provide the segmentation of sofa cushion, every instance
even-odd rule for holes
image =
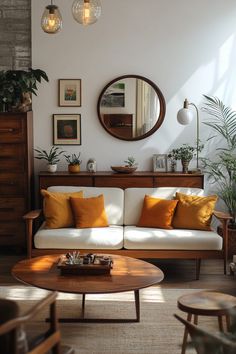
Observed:
[[[104,199],[103,195],[100,195],[96,197],[84,198],[70,198],[70,202],[71,204],[75,222],[75,228],[81,228],[104,227],[108,227],[108,222],[106,214],[104,207]]]
[[[125,225],[137,225],[139,219],[142,211],[143,201],[145,194],[153,197],[165,199],[174,199],[176,192],[184,193],[190,195],[203,195],[204,193],[203,189],[195,188],[173,187],[161,187],[157,188],[127,188],[125,191],[125,199],[124,222]]]
[[[204,197],[193,195],[188,195],[181,193],[176,193],[176,200],[178,200],[178,203],[172,224],[174,228],[179,228],[204,230],[208,231],[211,230],[210,226],[213,212],[217,200],[217,196],[213,195]]]
[[[155,198],[145,195],[141,215],[139,220],[137,226],[141,227],[160,228],[168,229],[172,229],[171,225],[174,212],[178,202],[177,200],[170,200]]]
[[[73,196],[79,198],[83,198],[83,192],[79,191],[74,193],[68,193],[50,192],[47,190],[41,190],[41,193],[44,198],[43,205],[43,210],[46,223],[45,227],[50,228],[72,227],[74,224],[73,215],[69,199]]]
[[[137,227],[133,226],[126,226],[124,229],[124,246],[126,249],[161,250],[165,249],[168,250],[222,250],[222,246],[223,242],[221,237],[216,233],[212,231],[191,230],[183,229],[176,229],[168,230],[164,229],[142,228]]]
[[[80,229],[72,228],[50,229],[45,229],[43,224],[35,235],[34,242],[36,248],[45,249],[107,249],[111,250],[120,249],[123,247],[123,227],[115,225],[103,228],[86,228]]]
[[[104,197],[105,210],[108,220],[109,225],[123,225],[123,221],[124,199],[124,191],[119,188],[93,187],[75,186],[77,187],[71,186],[51,186],[46,190],[54,192],[72,192],[83,191],[85,198],[97,196],[103,193]]]

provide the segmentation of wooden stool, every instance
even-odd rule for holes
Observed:
[[[193,323],[197,325],[198,323],[198,316],[214,316],[218,317],[218,321],[219,329],[222,333],[224,331],[223,322],[224,315],[226,319],[226,325],[227,331],[229,331],[230,325],[230,320],[229,311],[236,306],[236,297],[222,293],[210,291],[203,291],[195,293],[181,296],[178,300],[177,304],[179,309],[187,313],[187,321],[191,322],[194,315]],[[183,354],[186,352],[186,348],[188,333],[187,329],[185,328],[183,339],[182,349],[181,354]]]

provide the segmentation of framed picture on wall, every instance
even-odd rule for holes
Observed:
[[[58,103],[60,107],[81,107],[81,79],[59,79],[58,88],[59,103]]]
[[[81,115],[79,114],[54,114],[53,117],[53,144],[56,145],[81,145]]]
[[[156,154],[154,155],[153,156],[153,171],[156,172],[166,172],[167,170],[167,154]]]

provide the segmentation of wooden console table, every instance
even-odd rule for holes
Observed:
[[[137,172],[130,174],[121,174],[112,172],[101,172],[91,173],[87,172],[71,173],[62,171],[54,173],[44,172],[39,172],[39,189],[46,189],[50,186],[82,186],[105,187],[118,187],[124,189],[132,187],[147,187],[151,188],[156,187],[187,187],[204,188],[204,174],[185,174],[180,172],[172,173],[168,172],[164,173],[151,172],[147,171],[143,172]]]

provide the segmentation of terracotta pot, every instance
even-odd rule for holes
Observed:
[[[68,171],[71,173],[76,173],[80,172],[80,165],[68,165]]]
[[[191,160],[181,160],[182,166],[182,172],[184,173],[188,173],[188,168],[190,161]]]

